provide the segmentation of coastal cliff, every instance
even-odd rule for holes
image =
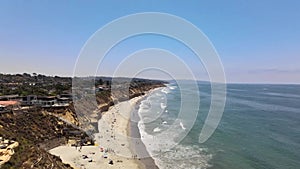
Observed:
[[[60,158],[48,153],[48,150],[61,145],[68,143],[69,138],[80,140],[90,140],[88,144],[92,144],[93,140],[80,127],[80,121],[72,101],[68,106],[58,107],[49,107],[33,106],[21,108],[13,108],[0,112],[0,136],[7,139],[15,141],[19,143],[18,147],[14,147],[14,152],[9,161],[2,165],[1,168],[71,168],[70,165],[62,163]],[[22,75],[15,75],[15,79],[13,75],[6,76],[1,75],[1,82],[0,87],[1,89],[0,96],[7,93],[12,94],[18,94],[16,92],[29,95],[36,94],[36,90],[39,91],[50,94],[61,94],[66,91],[70,91],[71,84],[70,78],[48,77],[40,75],[34,77],[38,86],[31,86],[27,83],[23,81],[29,81],[32,77],[27,74]],[[91,103],[82,101],[82,107],[91,111],[98,110],[97,115],[97,119],[101,118],[101,112],[108,110],[110,106],[114,105],[114,100],[110,89],[109,82],[105,90],[96,91],[96,103]],[[139,79],[138,81],[135,81],[130,84],[129,91],[124,91],[120,90],[118,94],[123,95],[129,93],[128,99],[146,94],[145,92],[158,87],[163,87],[165,82]],[[59,87],[54,89],[53,89],[48,86],[50,82]],[[15,90],[13,92],[8,88],[12,86]],[[21,91],[23,87],[25,91]]]

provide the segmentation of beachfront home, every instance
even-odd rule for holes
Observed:
[[[29,96],[22,97],[22,106],[33,106],[50,107],[64,107],[69,106],[69,104],[72,100],[70,98],[66,97],[61,97],[49,96],[45,96],[27,95]]]
[[[53,106],[69,106],[70,100],[69,98],[57,98],[57,103]]]
[[[57,101],[59,105],[63,105],[68,106],[71,101],[72,103],[73,99],[73,95],[71,94],[66,93],[62,94],[57,97]]]
[[[0,101],[0,106],[2,111],[7,110],[15,110],[20,108],[20,102],[18,101]]]
[[[40,96],[32,95],[24,96],[14,95],[10,95],[0,96],[0,101],[17,101],[18,103],[22,103],[20,105],[24,107],[28,106],[32,106],[49,107],[65,107],[69,106],[70,102],[72,102],[72,95],[70,94],[63,94],[58,97],[54,96]],[[0,108],[0,111],[6,108],[6,105],[2,105]]]
[[[73,95],[71,94],[63,94],[59,95],[59,98],[66,98],[70,100],[68,101],[72,101],[73,97]]]
[[[33,104],[35,105],[43,107],[51,107],[56,104],[57,104],[57,102],[56,97],[52,96],[38,96],[36,102]]]
[[[30,106],[34,105],[37,101],[37,96],[35,95],[30,95],[22,97],[22,105],[26,106]]]

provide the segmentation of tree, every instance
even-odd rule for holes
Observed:
[[[106,81],[106,86],[110,86],[110,81]]]
[[[31,75],[27,73],[23,73],[23,76],[27,77],[31,77]]]
[[[99,79],[98,82],[99,85],[103,85],[103,80],[101,79]]]

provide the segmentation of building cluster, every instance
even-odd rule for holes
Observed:
[[[26,96],[12,95],[8,95],[0,96],[0,111],[20,110],[21,109],[31,107],[33,106],[45,108],[56,107],[68,107],[72,101],[72,95],[70,94],[62,94],[58,96],[42,96],[30,95]]]

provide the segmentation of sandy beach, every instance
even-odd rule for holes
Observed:
[[[88,169],[105,168],[121,168],[140,169],[145,168],[150,165],[155,166],[154,162],[151,158],[145,161],[144,159],[141,160],[136,158],[136,155],[132,149],[131,143],[128,137],[130,130],[130,114],[133,110],[139,100],[143,99],[144,95],[139,97],[136,97],[130,100],[119,103],[111,107],[107,112],[103,112],[101,118],[98,123],[99,133],[95,134],[96,142],[95,146],[84,146],[80,149],[79,147],[72,147],[68,145],[62,146],[57,147],[48,151],[52,154],[60,157],[64,163],[69,164],[74,168],[84,168]]]

